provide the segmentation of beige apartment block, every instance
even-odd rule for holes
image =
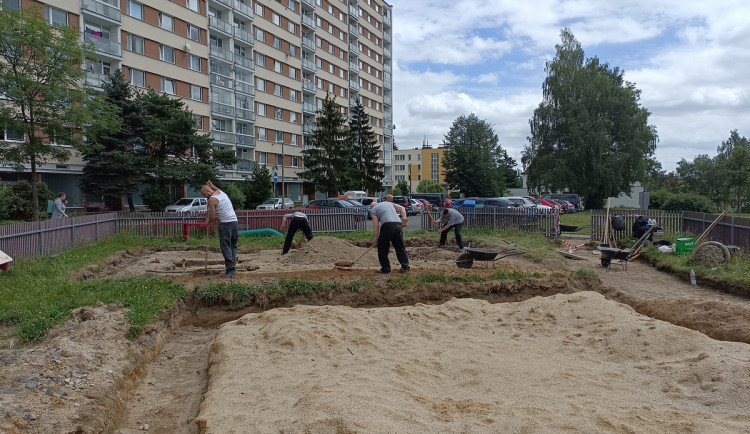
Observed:
[[[199,129],[212,137],[215,148],[232,149],[240,160],[235,166],[220,169],[221,179],[238,181],[250,176],[256,164],[263,164],[277,174],[276,194],[283,194],[297,202],[304,202],[316,196],[315,186],[300,178],[306,140],[314,131],[316,113],[327,94],[333,95],[346,117],[358,98],[364,106],[382,149],[381,158],[386,167],[385,189],[393,185],[392,53],[391,6],[380,0],[54,0],[36,2],[24,0],[20,6],[40,5],[51,21],[62,22],[81,31],[81,39],[95,44],[97,60],[86,64],[85,85],[99,90],[110,73],[120,68],[133,86],[142,89],[151,88],[182,99],[193,113]],[[66,191],[73,205],[82,206],[84,196],[78,187],[83,161],[76,157],[63,164],[48,164],[40,170],[42,179],[55,191]],[[23,179],[24,174],[11,174],[9,168],[0,167],[0,175],[4,180]],[[19,7],[19,0],[0,0],[4,7]]]

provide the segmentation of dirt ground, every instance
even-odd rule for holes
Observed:
[[[523,282],[503,281],[420,285],[404,288],[387,284],[401,274],[378,275],[373,272],[378,266],[376,250],[332,237],[316,237],[310,242],[282,257],[281,249],[260,251],[240,245],[238,274],[231,281],[247,284],[259,284],[297,277],[307,280],[347,282],[362,281],[373,282],[355,292],[342,290],[311,296],[284,297],[265,301],[251,308],[207,307],[191,299],[179,302],[136,339],[126,339],[127,323],[123,305],[98,305],[74,310],[68,321],[35,346],[19,347],[12,344],[0,354],[0,431],[12,433],[130,433],[146,431],[160,433],[199,433],[199,426],[195,422],[208,380],[208,356],[218,326],[250,312],[299,305],[344,305],[354,307],[407,306],[419,303],[438,304],[454,298],[478,298],[494,303],[523,301],[538,296],[593,290],[613,300],[630,305],[639,313],[697,331],[717,340],[750,343],[750,300],[703,285],[694,288],[682,277],[658,271],[644,262],[630,262],[626,269],[614,263],[608,270],[601,267],[599,257],[584,248],[576,252],[581,260],[563,258],[539,261],[525,255],[510,256],[491,263],[476,262],[471,270],[456,268],[457,247],[434,248],[434,240],[406,239],[413,276],[434,272],[464,276],[487,275],[498,270],[544,273],[544,277]],[[158,276],[185,284],[188,289],[224,280],[218,276],[224,265],[219,250],[192,249],[142,250],[117,253],[103,262],[70,273],[72,279],[89,280],[139,275]],[[560,270],[593,270],[597,277],[561,278]],[[363,255],[351,269],[335,268],[336,261],[351,261]],[[399,270],[394,254],[390,255],[393,270]]]

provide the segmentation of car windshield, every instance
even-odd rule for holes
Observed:
[[[192,205],[193,201],[193,199],[187,198],[183,198],[174,203],[173,205],[179,206],[183,206]]]
[[[276,199],[269,199],[262,203],[265,204],[275,204],[279,201]]]
[[[363,207],[361,206],[366,206],[360,202],[359,202],[355,200],[349,199],[351,200],[346,200],[350,203],[356,206]]]

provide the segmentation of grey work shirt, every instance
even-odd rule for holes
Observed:
[[[461,213],[454,209],[448,208],[449,213],[447,216],[443,216],[445,226],[451,226],[464,223],[464,218]]]
[[[296,212],[290,213],[285,215],[285,219],[288,221],[289,221],[293,218],[298,217],[305,218],[303,219],[308,220],[308,218],[305,213],[298,211],[294,211]]]
[[[378,219],[380,223],[401,222],[400,214],[396,212],[395,205],[391,202],[384,201],[384,202],[379,203],[370,210]]]

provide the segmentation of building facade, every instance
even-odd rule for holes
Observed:
[[[447,190],[447,185],[445,181],[445,174],[442,165],[446,148],[442,147],[438,147],[434,148],[429,145],[424,144],[421,148],[414,149],[398,150],[394,151],[393,171],[394,179],[394,183],[404,180],[409,184],[410,192],[416,192],[419,183],[423,180],[428,180],[432,183],[440,184],[446,192]]]
[[[297,175],[303,170],[302,152],[315,127],[315,115],[327,94],[333,95],[346,117],[358,99],[364,106],[381,149],[381,162],[385,164],[385,189],[393,184],[392,55],[392,7],[381,0],[53,0],[46,1],[0,0],[3,7],[17,8],[39,5],[50,22],[62,23],[80,30],[82,39],[95,44],[97,60],[87,64],[84,85],[100,89],[110,73],[119,68],[135,88],[152,88],[183,100],[193,115],[198,129],[213,138],[215,148],[233,150],[240,161],[233,166],[219,169],[221,179],[238,181],[250,176],[256,164],[263,164],[277,174],[276,194],[289,197],[296,202],[306,201],[315,195],[315,188]],[[55,191],[67,191],[73,205],[82,197],[76,193],[83,165],[80,156],[74,156],[69,162],[40,167],[41,178]],[[0,176],[11,181],[10,168],[0,167]]]

